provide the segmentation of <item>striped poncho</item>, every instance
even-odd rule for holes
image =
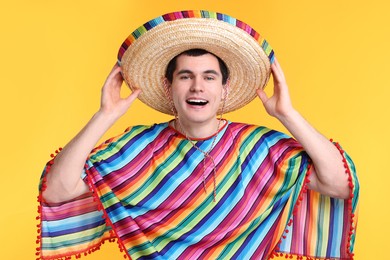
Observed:
[[[333,199],[306,189],[311,165],[310,158],[296,141],[282,133],[267,128],[238,123],[228,122],[217,135],[210,154],[215,160],[216,172],[211,162],[182,135],[165,123],[148,126],[135,126],[93,150],[86,163],[83,177],[91,188],[91,192],[68,202],[53,204],[45,203],[40,194],[40,234],[37,241],[40,245],[37,252],[38,259],[55,259],[76,256],[98,249],[104,240],[117,240],[126,257],[133,259],[265,259],[281,253],[300,257],[352,259],[355,234],[358,185],[353,164],[348,156],[340,150],[343,155],[346,171],[350,176],[351,198],[347,200]],[[196,146],[207,152],[213,142],[213,138],[196,141]],[[45,174],[49,172],[51,161],[45,169],[42,180],[44,187]],[[216,197],[212,196],[215,182]]]

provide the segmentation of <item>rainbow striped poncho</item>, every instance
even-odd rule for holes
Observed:
[[[53,204],[45,203],[40,195],[40,230],[37,242],[40,246],[37,252],[38,259],[66,259],[73,255],[77,257],[97,249],[106,240],[117,240],[126,257],[137,259],[267,259],[279,254],[296,255],[299,260],[304,256],[325,259],[352,259],[357,219],[354,215],[357,208],[358,184],[353,163],[342,150],[346,171],[350,176],[351,198],[347,200],[329,198],[306,189],[311,163],[310,158],[296,141],[282,133],[263,127],[229,122],[217,134],[215,144],[209,154],[215,159],[216,198],[214,202],[213,190],[214,186],[213,168],[211,162],[182,135],[165,123],[148,126],[135,126],[93,150],[86,163],[83,178],[91,188],[91,192],[68,202]],[[196,145],[207,152],[213,143],[213,138],[196,141]],[[44,171],[42,181],[50,168],[50,161]]]

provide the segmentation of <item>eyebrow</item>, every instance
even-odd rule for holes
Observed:
[[[178,70],[177,75],[186,74],[193,74],[193,71],[186,69],[184,69],[179,71]],[[217,71],[213,70],[205,70],[207,71],[203,71],[202,74],[209,74],[220,75]]]

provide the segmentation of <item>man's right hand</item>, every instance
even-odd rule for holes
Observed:
[[[124,115],[136,98],[137,98],[141,91],[142,90],[138,89],[133,92],[126,98],[121,98],[120,93],[123,81],[123,78],[121,74],[121,68],[117,65],[115,65],[112,70],[108,76],[102,89],[101,102],[100,112],[104,114],[113,116],[117,119]]]
[[[86,125],[62,150],[56,157],[52,166],[46,180],[46,188],[43,193],[43,198],[49,202],[61,202],[69,200],[88,192],[89,189],[86,183],[80,178],[86,161],[91,151],[109,128],[123,115],[124,115],[141,91],[137,90],[133,92],[126,98],[121,98],[120,93],[123,81],[120,67],[115,65],[106,80],[102,89],[101,106],[99,110]]]

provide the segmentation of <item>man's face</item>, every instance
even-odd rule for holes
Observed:
[[[183,123],[187,125],[194,123],[209,123],[215,120],[221,101],[226,91],[222,83],[222,76],[217,58],[210,54],[205,54],[197,57],[192,56],[182,55],[177,58],[176,69],[173,74],[173,80],[170,88],[169,88],[174,105],[179,116]]]

